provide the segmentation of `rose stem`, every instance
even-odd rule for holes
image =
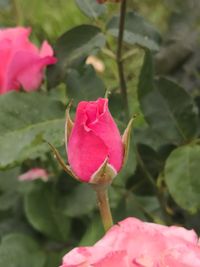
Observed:
[[[107,231],[112,227],[113,223],[112,215],[111,212],[109,203],[108,192],[108,185],[107,185],[95,184],[97,185],[92,185],[93,188],[96,192],[97,197],[97,201],[101,216],[102,221],[105,231]]]
[[[124,31],[126,12],[126,0],[122,0],[121,4],[120,5],[120,17],[119,26],[118,43],[116,59],[117,61],[118,71],[120,87],[121,94],[124,102],[125,112],[126,110],[127,121],[129,118],[129,109],[128,105],[127,88],[124,72],[124,68],[123,64],[122,55],[123,41]]]

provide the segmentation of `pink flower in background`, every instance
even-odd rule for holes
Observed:
[[[22,87],[26,91],[30,91],[38,89],[41,83],[43,78],[44,70],[47,65],[56,63],[56,59],[53,55],[53,51],[51,47],[46,40],[44,41],[40,49],[30,42],[29,37],[31,30],[30,28],[17,27],[15,28],[0,29],[0,94],[3,94],[9,91],[14,90],[18,90]]]
[[[18,178],[19,181],[30,181],[34,180],[39,179],[43,180],[44,182],[48,181],[48,177],[49,175],[45,169],[39,168],[33,168],[28,171],[20,175]]]
[[[77,108],[75,121],[68,139],[66,146],[69,164],[73,173],[82,181],[87,182],[92,182],[94,176],[107,158],[109,167],[115,175],[120,171],[123,163],[124,153],[124,149],[120,133],[108,109],[108,99],[100,98],[96,101],[92,101],[88,102],[84,101],[80,102]]]
[[[173,226],[169,227],[150,223],[146,223],[134,218],[128,218],[112,227],[101,240],[91,247],[84,247],[76,248],[64,256],[61,267],[200,267],[200,247],[198,243],[198,238],[193,230],[186,230],[185,228]]]

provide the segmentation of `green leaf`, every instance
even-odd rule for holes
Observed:
[[[105,86],[101,79],[97,76],[92,66],[87,66],[87,65],[80,71],[79,71],[75,69],[71,69],[67,76],[67,90],[69,98],[73,99],[76,103],[77,103],[84,100],[88,101],[92,100],[96,100],[99,96],[103,97],[105,93]]]
[[[15,206],[19,198],[19,196],[15,193],[17,192],[7,192],[1,195],[0,196],[0,211],[4,211],[9,209]]]
[[[144,64],[141,72],[139,86],[139,90],[138,95],[141,108],[143,112],[145,118],[152,130],[156,132],[162,136],[162,138],[173,144],[179,144],[187,141],[196,136],[198,129],[198,115],[197,108],[193,100],[189,94],[181,87],[177,84],[171,81],[161,78],[154,82],[153,77],[153,69],[152,56],[150,52],[147,52],[145,58]]]
[[[25,200],[25,209],[26,215],[28,219],[31,224],[35,229],[56,240],[65,241],[68,239],[69,230],[70,226],[70,222],[63,212],[59,203],[60,200],[58,192],[55,192],[54,188],[49,184],[44,185],[40,184],[40,186],[30,193],[26,195]]]
[[[130,217],[134,217],[138,218],[142,220],[146,220],[147,219],[143,210],[140,205],[135,198],[135,196],[131,193],[127,193],[126,197],[123,198],[115,211],[114,215],[115,221],[119,221],[124,219],[125,218]]]
[[[137,144],[143,144],[151,147],[155,150],[158,150],[162,145],[166,145],[168,142],[167,140],[163,139],[163,138],[159,133],[152,130],[152,128],[148,127],[144,126],[146,127],[140,127],[134,128],[134,142]]]
[[[101,220],[99,216],[95,216],[91,221],[91,222],[88,227],[79,244],[79,246],[92,246],[96,242],[104,235],[104,231],[103,226]]]
[[[66,196],[66,198],[62,200],[63,204],[63,211],[67,216],[74,217],[79,217],[86,214],[90,213],[96,206],[96,196],[94,190],[87,184],[79,184],[72,192],[69,196]]]
[[[37,244],[31,237],[21,234],[11,234],[4,237],[3,237],[1,242],[0,249],[0,266],[13,267],[44,267],[44,266],[46,259],[45,255],[41,250]]]
[[[18,184],[18,182],[17,178],[19,174],[20,169],[18,167],[12,169],[4,171],[0,171],[0,191],[4,192],[8,192],[15,191]]]
[[[149,23],[145,21],[145,19],[136,13],[134,12],[128,12],[126,15],[125,27],[124,34],[124,41],[132,45],[136,44],[142,47],[147,48],[151,50],[159,50],[159,45],[161,41],[161,39],[160,35],[156,29]],[[109,33],[115,37],[119,36],[118,35],[119,21],[119,15],[112,17],[107,26],[108,33]]]
[[[13,233],[19,232],[22,233],[30,233],[31,229],[27,222],[18,215],[23,213],[22,208],[21,206],[19,210],[19,208],[15,210],[15,211],[16,214],[14,216],[12,212],[11,215],[10,213],[11,217],[8,217],[8,215],[2,216],[2,212],[1,214],[0,227],[0,241],[3,237],[4,236]],[[19,206],[19,203],[18,204]]]
[[[150,147],[146,145],[142,144],[138,144],[137,147],[137,157],[139,162],[143,161],[142,162],[142,165],[151,176],[156,179],[159,173],[162,169],[163,167],[163,163],[160,158],[160,155]],[[143,171],[142,169],[141,171]],[[141,176],[143,176],[142,174]],[[140,167],[141,169],[141,166]]]
[[[15,168],[10,170],[4,171],[0,171],[0,211],[5,211],[16,206],[18,204],[19,196],[16,190],[18,187],[18,180],[17,178],[19,174],[19,168]]]
[[[47,260],[45,266],[46,267],[56,267],[60,266],[62,262],[62,258],[66,253],[66,249],[65,247],[64,251],[54,252],[56,251],[50,252],[47,254]]]
[[[98,1],[90,0],[76,0],[76,3],[82,12],[87,16],[91,18],[97,19],[95,18],[97,18],[101,15],[106,11],[106,9],[105,5],[101,5],[96,2]]]
[[[200,208],[200,181],[199,177],[200,169],[200,145],[187,145],[182,147],[175,149],[170,155],[167,160],[165,168],[165,180],[168,187],[170,193],[174,199],[180,207],[193,213],[197,212]]]
[[[28,93],[30,94],[23,93],[11,92],[0,97],[0,168],[4,168],[24,161],[25,159],[38,157],[49,150],[49,146],[45,144],[43,140],[45,139],[57,146],[61,146],[64,135],[64,108],[60,103],[51,99],[47,95],[40,93]]]
[[[96,52],[101,48],[105,46],[105,37],[99,28],[95,26],[87,25],[82,25],[71,29],[62,35],[58,40],[55,46],[55,50],[56,56],[58,59],[58,63],[48,68],[48,80],[49,84],[48,84],[50,88],[55,86],[65,79],[67,72],[72,68],[79,66],[81,62],[83,62],[86,57]]]

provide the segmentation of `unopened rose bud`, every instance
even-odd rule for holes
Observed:
[[[50,144],[51,147],[63,169],[79,181],[95,184],[109,184],[121,169],[127,156],[128,147],[130,136],[130,132],[133,119],[131,120],[122,137],[121,136],[116,124],[109,111],[108,106],[108,98],[100,98],[96,101],[83,101],[78,104],[74,124],[69,115],[69,109],[67,109],[66,116],[65,139],[67,153],[68,157],[69,165],[66,165],[56,149]]]
[[[77,108],[75,122],[66,145],[69,163],[72,170],[81,181],[88,182],[93,182],[96,174],[106,161],[109,168],[113,176],[119,172],[122,166],[124,154],[124,150],[121,136],[117,127],[108,109],[108,99],[99,98],[97,101],[92,102],[80,102]]]

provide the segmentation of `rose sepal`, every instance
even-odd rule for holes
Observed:
[[[63,170],[68,174],[77,180],[79,180],[79,179],[72,171],[69,165],[65,164],[64,160],[63,159],[58,151],[51,143],[47,142],[47,143],[50,147],[52,151],[53,152],[55,157]]]
[[[117,174],[116,170],[108,163],[108,156],[104,161],[103,163],[99,168],[92,176],[89,182],[92,184],[109,184],[111,183],[113,179]]]
[[[131,133],[133,127],[133,123],[137,115],[134,115],[130,120],[122,136],[122,141],[124,148],[124,155],[122,167],[123,168],[127,161],[129,150],[130,145]]]
[[[67,109],[66,110],[66,114],[65,129],[65,143],[67,147],[68,140],[69,142],[69,137],[73,128],[74,124],[74,123],[71,118],[70,115],[70,111],[72,104],[73,101],[71,100],[68,105]]]

